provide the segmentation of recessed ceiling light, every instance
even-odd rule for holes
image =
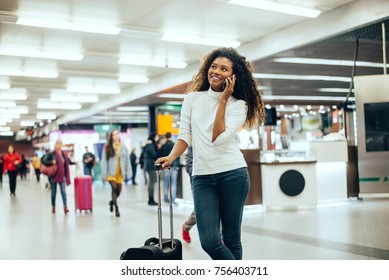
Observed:
[[[118,111],[147,111],[150,109],[146,106],[120,106],[115,109]]]
[[[279,3],[273,1],[255,0],[228,0],[228,3],[233,4],[245,6],[259,9],[268,10],[276,12],[307,17],[314,18],[320,15],[321,11],[316,9],[305,8],[303,7]]]
[[[290,57],[287,57],[283,58],[277,58],[273,60],[276,62],[286,63],[307,64],[322,65],[343,66],[352,66],[354,65],[354,61],[350,60],[340,60],[326,59],[312,58]],[[362,67],[372,67],[383,68],[385,64],[381,63],[362,61],[356,61],[356,65]]]
[[[104,34],[116,35],[120,33],[121,29],[115,26],[108,26],[107,24],[103,24],[96,22],[81,23],[66,21],[44,19],[28,18],[19,17],[16,24],[21,25],[33,26],[38,27],[57,29],[78,31],[85,32],[93,33]]]
[[[161,40],[165,41],[176,42],[194,44],[206,45],[215,46],[220,46],[231,47],[236,48],[240,46],[240,42],[236,40],[230,40],[212,37],[206,38],[207,37],[196,36],[192,36],[185,34],[183,32],[178,33],[168,33],[164,34],[161,38]]]

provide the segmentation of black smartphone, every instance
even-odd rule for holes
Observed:
[[[226,81],[228,78],[232,78],[232,76],[227,78],[226,78],[223,83],[222,88],[222,90],[223,92],[226,86]]]
[[[223,92],[226,86],[226,81],[224,80],[222,87],[222,90]]]

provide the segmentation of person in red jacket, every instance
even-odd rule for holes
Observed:
[[[20,155],[15,151],[13,146],[9,145],[8,147],[8,151],[4,157],[4,161],[3,174],[8,174],[9,178],[10,195],[15,197],[16,185],[16,180],[18,172],[18,165],[20,165],[22,161],[22,159]]]

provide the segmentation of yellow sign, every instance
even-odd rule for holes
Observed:
[[[174,135],[178,134],[179,130],[178,128],[173,127],[173,116],[171,115],[159,115],[158,114],[157,119],[158,135],[163,135],[169,132],[173,135]]]

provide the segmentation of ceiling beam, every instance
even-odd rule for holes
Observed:
[[[257,39],[251,42],[242,45],[238,48],[239,52],[243,54],[250,60],[260,60],[283,51],[310,44],[378,21],[385,18],[389,17],[389,1],[385,0],[359,0],[324,13],[316,18],[307,20]],[[94,105],[87,110],[78,112],[74,112],[65,115],[57,120],[57,124],[63,124],[88,117],[111,108],[163,90],[169,87],[190,81],[199,68],[198,62],[190,65],[185,69],[176,70],[168,74],[151,80],[147,84],[137,85],[113,97],[107,102],[102,102]]]
[[[389,17],[389,1],[385,0],[358,0],[322,14],[318,18],[309,19],[273,33],[243,45],[238,48],[239,52],[245,54],[246,58],[250,60],[260,60],[281,52],[314,43],[358,28],[381,20]]]

